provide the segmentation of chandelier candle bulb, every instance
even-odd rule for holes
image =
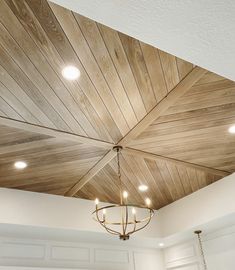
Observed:
[[[146,205],[138,205],[127,202],[128,192],[122,189],[123,185],[122,184],[121,178],[120,159],[119,155],[122,148],[121,146],[114,146],[113,150],[117,152],[118,176],[120,200],[118,204],[112,204],[104,206],[98,206],[98,199],[95,200],[96,205],[96,209],[92,212],[94,220],[98,222],[108,233],[119,236],[119,240],[128,240],[132,234],[143,229],[148,226],[154,214],[154,210],[150,206],[151,202],[149,198],[145,199]],[[136,208],[141,210],[137,215]],[[108,216],[105,209],[109,209],[109,214]],[[118,215],[120,217],[115,217]],[[129,214],[132,213],[132,215]]]
[[[151,200],[148,198],[147,197],[145,201],[147,206],[149,207],[151,204]]]
[[[123,191],[123,198],[126,199],[127,199],[128,195],[128,192],[127,191]]]
[[[103,209],[102,213],[103,211],[103,219],[105,222],[106,210],[106,209]]]
[[[134,222],[136,222],[136,209],[134,208],[132,208],[132,211]]]

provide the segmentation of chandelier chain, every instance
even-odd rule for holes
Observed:
[[[201,256],[204,270],[208,270],[206,262],[205,255],[203,248],[201,236],[201,231],[196,231],[195,233],[197,234],[199,246]]]
[[[120,192],[120,202],[121,206],[123,204],[122,193],[122,186],[121,175],[120,160],[120,150],[121,149],[117,148],[117,157],[118,173],[119,186]]]

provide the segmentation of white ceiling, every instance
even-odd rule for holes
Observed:
[[[167,52],[226,77],[235,80],[235,0],[229,0],[224,1],[218,0],[174,0],[105,0],[51,0],[54,2],[90,18],[136,38],[146,42]]]

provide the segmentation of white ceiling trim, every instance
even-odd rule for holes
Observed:
[[[174,0],[105,0],[51,0],[51,1],[74,11],[80,14],[97,21],[145,42],[183,59],[233,80],[235,80],[235,0],[222,1],[218,0]]]

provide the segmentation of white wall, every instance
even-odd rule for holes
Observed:
[[[104,233],[104,229],[100,226],[93,220],[91,214],[95,210],[95,205],[93,201],[75,198],[51,195],[4,188],[0,188],[0,223],[15,224],[33,226],[39,226],[53,228],[60,228],[88,232]],[[149,226],[144,230],[139,232],[137,236],[148,238],[160,236],[159,225],[159,221],[156,215],[154,216]]]
[[[119,269],[126,270],[162,270],[161,251],[149,247],[158,247],[159,240],[169,246],[179,242],[191,235],[194,229],[203,229],[207,236],[205,246],[208,256],[209,270],[231,270],[235,256],[234,252],[235,242],[234,235],[235,229],[218,234],[209,235],[215,230],[235,224],[235,176],[234,174],[157,211],[152,223],[140,234],[136,234],[130,241],[122,243],[117,239],[102,231],[99,225],[93,222],[90,214],[94,206],[93,202],[74,198],[65,198],[61,196],[54,196],[43,194],[6,189],[0,189],[0,232],[5,238],[0,238],[0,265],[6,265],[50,267],[74,267],[98,270],[115,270]],[[165,252],[167,269],[175,267],[182,270],[198,270],[198,259],[196,246],[191,243],[187,243],[167,248]],[[44,229],[37,229],[37,240],[32,240],[31,236],[38,226]],[[18,234],[8,228],[12,227],[19,228]],[[48,238],[52,232],[56,233],[55,238]],[[22,231],[27,237],[19,236]],[[17,243],[19,237],[23,239]],[[64,237],[58,238],[62,233]],[[220,268],[226,265],[226,269]],[[136,248],[141,245],[141,249]]]
[[[231,226],[230,230],[226,229],[226,232],[221,231],[212,235],[206,235],[203,242],[203,246],[205,251],[205,255],[208,267],[208,270],[235,270],[235,226]],[[196,270],[203,269],[200,260],[200,254],[198,248],[198,244],[197,240],[192,242],[188,242],[170,247],[164,250],[165,263],[166,269],[189,270]]]
[[[38,267],[38,269],[45,269],[54,268],[52,269],[68,268],[100,270],[163,270],[163,255],[161,250],[151,249],[140,249],[121,246],[97,245],[99,244],[85,243],[63,242],[44,240],[26,239],[8,238],[0,237],[0,269],[6,270],[5,266],[12,266],[14,270],[19,269],[15,267],[23,267],[24,270],[28,267]]]
[[[212,184],[177,201],[159,210],[158,217],[161,221],[161,229],[162,237],[165,237],[182,232],[194,229],[214,221],[225,217],[235,213],[235,174],[232,174]]]
[[[235,63],[234,59],[235,51],[235,0],[229,0],[224,1],[218,0],[178,0],[176,1],[170,0],[88,0],[51,0],[51,1],[73,10],[83,15],[143,41],[188,61],[231,79],[235,81]]]

